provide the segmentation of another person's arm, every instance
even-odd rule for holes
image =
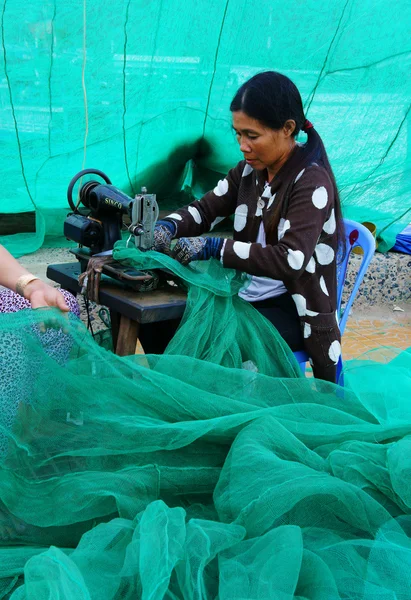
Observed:
[[[62,294],[56,289],[37,278],[28,271],[2,246],[0,246],[0,285],[4,286],[21,295],[29,301],[33,308],[48,307],[56,307],[63,311],[67,312],[69,308],[66,303]]]

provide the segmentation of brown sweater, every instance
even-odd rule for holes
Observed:
[[[334,208],[334,190],[326,169],[315,164],[309,166],[297,174],[288,195],[288,201],[282,211],[275,210],[285,194],[286,164],[269,185],[265,187],[266,172],[255,170],[242,160],[218,185],[199,200],[167,217],[173,219],[177,226],[176,237],[197,236],[210,231],[218,218],[234,215],[234,239],[226,240],[222,252],[222,262],[224,266],[246,272],[251,275],[264,276],[283,281],[286,288],[292,295],[299,314],[306,348],[316,377],[334,381],[337,362],[341,352],[339,331],[336,313],[337,292],[336,267],[337,235]],[[255,242],[262,220],[266,234],[267,247]]]

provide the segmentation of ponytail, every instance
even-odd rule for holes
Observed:
[[[299,155],[301,159],[297,167],[298,171],[314,163],[324,168],[327,172],[331,181],[334,193],[334,207],[336,223],[337,243],[340,252],[338,253],[340,261],[344,258],[346,253],[345,232],[340,199],[335,177],[329,161],[325,147],[323,143],[322,139],[310,121],[306,120],[302,129],[307,135],[307,141],[303,148],[303,152]]]

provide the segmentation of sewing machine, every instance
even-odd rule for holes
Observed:
[[[142,188],[141,193],[132,198],[113,185],[105,173],[95,169],[85,169],[76,174],[69,183],[67,194],[68,203],[72,211],[67,217],[64,223],[64,233],[65,237],[78,243],[79,247],[71,251],[79,261],[83,273],[86,269],[90,257],[110,256],[115,243],[122,239],[122,233],[125,229],[123,222],[124,216],[128,216],[131,221],[127,228],[130,235],[128,241],[141,250],[149,250],[153,245],[154,228],[159,212],[155,194],[148,194],[146,188]],[[158,281],[158,275],[152,272],[144,272],[113,261],[103,267],[103,273],[113,278],[118,279],[136,289],[156,289]],[[104,183],[93,180],[87,181],[80,186],[77,204],[73,200],[73,191],[75,184],[85,176],[90,174],[97,175],[103,179]]]

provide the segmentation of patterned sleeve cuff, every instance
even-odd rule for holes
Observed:
[[[165,227],[170,233],[174,238],[175,235],[177,230],[177,226],[175,221],[167,217],[167,218],[159,220],[156,223],[156,227],[157,225]]]
[[[170,214],[163,218],[166,220],[173,223],[175,230],[174,236],[176,237],[180,237],[179,232],[179,226],[182,222],[184,219],[182,215],[177,212],[175,212]]]

